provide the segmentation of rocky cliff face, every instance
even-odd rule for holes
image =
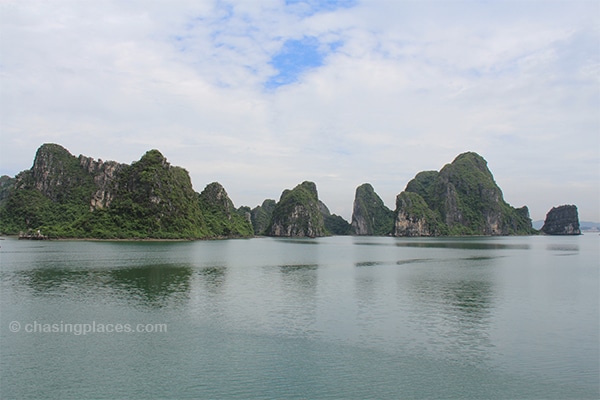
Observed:
[[[116,181],[110,206],[90,213],[90,219],[96,223],[90,225],[90,229],[98,231],[92,236],[116,234],[121,237],[176,238],[195,238],[209,233],[201,211],[197,193],[193,189],[189,175],[183,168],[172,166],[158,150],[150,150],[143,155],[138,162],[123,166],[116,176]]]
[[[219,182],[214,182],[207,185],[204,190],[200,194],[200,199],[208,206],[213,207],[222,211],[226,215],[227,219],[232,219],[232,214],[235,210],[234,204],[229,197],[225,189]]]
[[[112,161],[106,161],[98,160],[80,155],[79,160],[81,167],[91,175],[94,181],[95,189],[91,196],[90,205],[90,210],[95,210],[109,207],[114,197],[117,188],[116,185],[118,175],[126,165]]]
[[[61,146],[56,144],[44,144],[37,150],[33,165],[31,170],[25,171],[17,176],[16,188],[33,189],[38,191],[48,198],[53,201],[62,203],[67,202],[79,202],[84,199],[88,199],[94,187],[93,180],[91,176],[81,169],[78,159],[67,150]]]
[[[265,199],[261,205],[256,207],[250,211],[251,217],[251,221],[255,235],[263,235],[266,231],[270,224],[272,218],[273,212],[276,206],[277,202],[272,199]]]
[[[438,217],[428,206],[423,198],[419,195],[415,193],[405,191],[398,195],[396,201],[396,208],[393,231],[395,236],[406,236],[410,237],[421,236],[438,236],[441,234],[440,227],[441,225]]]
[[[107,207],[113,199],[117,175],[125,165],[111,161],[105,162],[81,155],[77,158],[62,146],[55,144],[44,144],[37,151],[32,168],[18,175],[16,185],[17,189],[31,189],[36,190],[52,201],[60,203],[80,203],[84,201],[89,201],[89,206],[91,210]]]
[[[320,207],[316,185],[312,182],[304,182],[291,190],[285,190],[282,195],[273,212],[271,223],[267,230],[267,234],[271,236],[298,237],[318,237],[327,235]]]
[[[405,192],[401,193],[397,201],[394,235],[398,236],[413,235],[435,236],[442,235],[493,235],[528,234],[533,232],[527,208],[515,209],[504,201],[502,192],[495,182],[485,160],[476,153],[469,152],[459,155],[452,163],[445,166],[439,171],[425,171],[418,174],[407,185]],[[409,198],[402,193],[413,193]]]
[[[392,233],[394,221],[394,215],[393,211],[386,207],[381,198],[375,192],[373,188],[370,184],[366,183],[357,188],[353,205],[353,211],[351,224],[353,233],[357,235],[388,235]]]
[[[542,232],[549,235],[581,235],[577,206],[573,205],[563,205],[558,207],[554,207],[547,213],[543,227],[541,229]]]
[[[249,222],[234,212],[233,204],[222,187],[217,182],[208,186],[205,195],[201,196],[193,190],[188,172],[182,168],[171,166],[158,150],[150,150],[140,160],[129,165],[110,161],[106,162],[83,156],[76,157],[63,147],[55,144],[45,144],[38,149],[32,168],[18,174],[14,180],[8,179],[0,206],[0,232],[13,233],[43,227],[45,234],[62,237],[129,238],[198,238],[224,236],[247,236],[252,234]]]

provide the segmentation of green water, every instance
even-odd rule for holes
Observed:
[[[338,237],[305,240],[263,239],[165,243],[18,241],[10,238],[0,241],[0,398],[103,398],[517,398],[596,399],[600,397],[599,369],[599,235],[585,235],[576,237],[530,237],[417,239]]]

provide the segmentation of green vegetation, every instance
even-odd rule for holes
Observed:
[[[9,195],[14,188],[14,187],[16,180],[15,178],[12,178],[6,175],[2,175],[4,176],[0,176],[0,204],[2,204],[9,196]]]
[[[16,233],[20,231],[43,229],[44,233],[58,235],[70,231],[69,224],[89,212],[89,200],[94,189],[93,179],[80,168],[76,157],[72,156],[66,149],[54,144],[47,144],[40,147],[37,151],[33,166],[30,170],[21,172],[5,189],[3,195],[3,200],[0,206],[0,230],[4,233]]]
[[[384,202],[375,192],[371,184],[366,183],[356,188],[352,225],[355,233],[361,235],[370,235],[383,236],[391,234],[394,226],[394,212],[385,206]]]
[[[276,205],[276,201],[271,199],[267,199],[263,201],[262,205],[256,207],[250,211],[251,215],[251,220],[253,228],[255,235],[261,235],[265,234],[270,224],[271,219]]]
[[[485,160],[476,153],[468,152],[460,155],[450,164],[446,165],[439,173],[435,171],[427,171],[419,173],[408,184],[404,193],[412,193],[418,195],[423,201],[417,201],[413,195],[410,209],[397,208],[397,213],[402,211],[416,218],[417,214],[437,235],[493,235],[526,234],[534,233],[527,208],[514,209],[503,200],[502,192],[495,182]],[[402,206],[407,207],[408,202],[404,202]]]
[[[139,161],[120,169],[117,175],[107,188],[113,196],[110,206],[98,209],[91,208],[91,199],[95,192],[103,189],[95,185],[93,174],[82,167],[79,159],[60,146],[53,144],[45,144],[38,150],[32,169],[19,174],[13,182],[2,184],[3,196],[0,205],[0,232],[14,235],[20,231],[39,230],[51,237],[80,238],[130,238],[191,239],[230,236],[251,236],[252,232],[249,222],[234,212],[233,205],[223,190],[226,199],[219,199],[231,203],[231,210],[222,209],[206,195],[200,195],[193,190],[188,172],[181,168],[171,166],[158,150],[148,151]]]
[[[206,223],[212,233],[220,237],[246,237],[253,236],[253,228],[250,221],[238,213],[223,187],[219,183],[215,182],[208,185],[199,196],[199,202],[202,209]]]
[[[331,215],[326,215],[322,218],[324,218],[324,225],[327,232],[332,235],[352,235],[352,226],[342,217],[335,214]]]
[[[398,195],[396,201],[398,213],[403,213],[403,217],[414,223],[419,221],[423,221],[423,231],[419,235],[433,236],[448,235],[448,228],[445,224],[441,222],[439,214],[435,211],[431,210],[421,195],[411,192],[405,191]],[[412,233],[410,236],[414,236]]]
[[[419,194],[423,198],[427,204],[434,204],[436,195],[433,191],[435,187],[435,182],[439,175],[439,171],[422,171],[417,174],[407,185],[405,191]]]
[[[292,190],[284,190],[279,201],[265,200],[262,205],[252,210],[246,207],[236,210],[223,187],[218,182],[210,183],[200,195],[193,190],[188,172],[183,168],[171,166],[158,150],[150,150],[140,160],[129,165],[97,162],[87,157],[76,157],[58,144],[45,144],[38,149],[32,168],[20,173],[14,178],[0,176],[0,233],[9,234],[39,230],[49,237],[80,238],[132,238],[185,239],[228,237],[247,237],[256,234],[315,237],[332,234],[343,235],[351,233],[377,235],[497,235],[534,233],[527,207],[516,209],[506,203],[484,159],[475,153],[463,153],[440,171],[425,171],[417,174],[397,198],[396,212],[390,211],[368,183],[357,188],[352,227],[340,216],[331,215],[325,205],[319,201],[316,185],[312,182],[304,182]]]
[[[96,210],[81,221],[84,231],[90,231],[92,237],[103,237],[110,235],[121,237],[131,237],[164,239],[205,237],[212,233],[207,228],[188,174],[184,169],[170,166],[162,154],[157,150],[150,150],[137,162],[124,168],[119,175],[116,183],[115,198],[106,210]]]
[[[285,190],[282,195],[273,212],[270,224],[267,230],[267,234],[273,236],[300,236],[313,237],[324,236],[328,234],[325,228],[323,216],[320,209],[316,185],[312,182],[305,181],[291,190]]]

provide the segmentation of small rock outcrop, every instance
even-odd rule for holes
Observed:
[[[270,236],[293,237],[319,237],[327,235],[316,186],[313,182],[306,181],[291,190],[285,190],[282,194],[280,199],[273,211],[271,222],[265,233]]]
[[[563,206],[554,207],[548,212],[541,230],[544,234],[551,235],[581,235],[578,213],[577,207],[574,205],[561,205]]]
[[[392,234],[394,222],[394,212],[385,206],[384,202],[375,192],[371,184],[366,183],[357,187],[353,206],[352,223],[351,221],[353,235],[376,235],[380,236]]]

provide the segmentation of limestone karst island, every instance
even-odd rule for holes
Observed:
[[[208,184],[200,194],[194,190],[188,173],[185,169],[171,165],[158,150],[151,150],[130,165],[74,155],[58,144],[44,144],[38,149],[31,169],[23,171],[15,177],[0,177],[0,233],[42,238],[149,239],[195,239],[249,237],[257,235],[292,237],[318,237],[330,235],[424,236],[479,235],[525,235],[539,233],[533,228],[527,207],[515,208],[505,202],[501,189],[497,186],[484,158],[473,152],[462,153],[439,171],[426,171],[418,173],[397,197],[395,210],[388,209],[369,183],[357,187],[351,223],[332,213],[319,198],[316,184],[307,181],[283,191],[278,201],[267,198],[260,206],[236,208],[223,186],[216,182]],[[542,232],[546,234],[580,234],[577,207],[570,205],[556,208],[549,212]]]

